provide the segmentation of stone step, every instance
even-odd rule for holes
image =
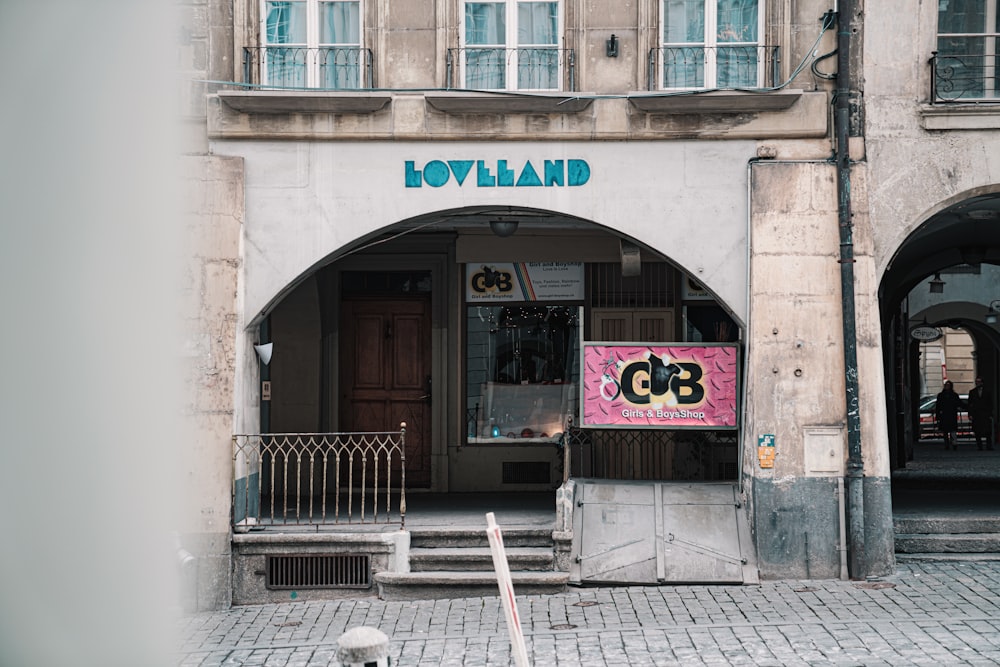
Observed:
[[[911,534],[904,533],[895,535],[895,550],[896,554],[905,553],[981,553],[1000,552],[1000,533],[948,533],[926,534]]]
[[[489,547],[486,528],[456,527],[415,527],[410,530],[410,547],[431,548]],[[552,526],[544,527],[502,527],[502,537],[505,548],[518,547],[552,547]]]
[[[429,548],[419,547],[410,549],[409,561],[411,572],[454,571],[494,571],[492,551],[487,547],[469,547],[461,548],[451,547]],[[507,548],[505,539],[505,549],[508,565],[511,571],[552,571],[554,560],[553,549],[549,547],[519,547]]]
[[[895,534],[952,534],[975,533],[1000,533],[1000,516],[991,515],[963,517],[922,515],[909,517],[896,515],[893,520]]]
[[[914,562],[955,562],[988,561],[1000,561],[1000,552],[955,553],[933,552],[935,553],[896,553],[896,560],[899,563]]]
[[[470,597],[492,597],[500,595],[496,575],[492,572],[438,571],[434,572],[413,572],[404,574],[383,572],[375,574],[373,579],[378,589],[379,598],[385,600],[452,599]],[[564,572],[511,572],[515,595],[542,595],[566,592],[569,574]]]

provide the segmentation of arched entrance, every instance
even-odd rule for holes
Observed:
[[[739,342],[742,329],[730,310],[679,266],[651,248],[587,221],[549,211],[479,207],[437,212],[394,225],[336,252],[300,278],[266,313],[260,332],[276,350],[267,370],[271,393],[261,420],[274,432],[375,431],[406,422],[407,486],[439,492],[523,492],[556,489],[567,477],[573,464],[577,475],[650,480],[736,480],[739,468],[735,423],[720,432],[687,430],[684,438],[647,430],[595,440],[574,439],[580,458],[574,462],[563,455],[564,431],[580,423],[581,346],[583,341],[713,344]]]
[[[981,551],[978,541],[962,537],[964,529],[949,512],[961,504],[969,513],[997,504],[991,491],[1000,476],[1000,457],[984,445],[980,450],[968,427],[964,410],[960,412],[960,431],[957,443],[946,450],[934,416],[935,397],[947,379],[965,400],[980,376],[991,398],[993,421],[987,426],[989,443],[996,442],[997,391],[1000,380],[1000,334],[993,311],[1000,303],[1000,194],[973,194],[948,205],[927,219],[901,246],[883,277],[879,292],[883,327],[890,452],[897,553],[932,551]],[[951,531],[942,539],[933,530]]]

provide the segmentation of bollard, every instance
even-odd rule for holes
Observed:
[[[350,629],[343,634],[338,641],[337,658],[342,667],[389,667],[390,661],[388,656],[389,648],[389,641],[386,634],[375,628],[362,626]]]

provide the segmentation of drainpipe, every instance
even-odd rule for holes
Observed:
[[[864,471],[861,448],[858,378],[854,262],[852,222],[849,140],[851,80],[850,72],[851,21],[853,14],[853,0],[840,0],[838,13],[837,60],[837,86],[834,100],[838,202],[838,215],[840,235],[840,253],[844,350],[848,455],[846,476],[847,492],[849,573],[854,580],[865,578],[864,497],[863,493]]]

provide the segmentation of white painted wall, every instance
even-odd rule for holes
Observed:
[[[215,155],[239,155],[245,157],[247,218],[244,233],[244,290],[246,321],[251,322],[288,286],[330,254],[388,225],[437,211],[483,205],[532,207],[576,216],[616,230],[658,250],[699,279],[734,311],[739,320],[746,321],[747,204],[746,165],[756,150],[753,142],[561,143],[387,143],[219,142],[212,145]],[[473,173],[461,187],[452,180],[441,187],[406,188],[404,162],[413,160],[418,169],[431,160],[484,160],[495,168],[498,159],[518,170],[527,160],[540,169],[546,159],[585,159],[592,170],[588,183],[577,187],[476,187]]]

